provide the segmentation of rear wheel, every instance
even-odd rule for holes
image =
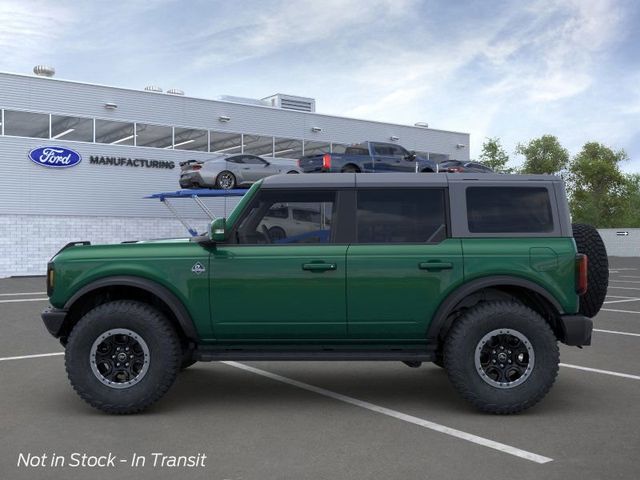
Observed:
[[[299,174],[300,172],[293,170],[288,172],[286,173],[288,174]]]
[[[508,414],[520,412],[534,405],[548,393],[556,378],[559,364],[559,352],[556,339],[550,327],[538,313],[517,302],[510,301],[482,303],[468,310],[452,327],[447,336],[444,347],[444,365],[450,380],[454,387],[464,398],[481,411],[498,414]]]
[[[584,224],[573,224],[572,229],[578,252],[587,255],[588,259],[587,268],[588,287],[586,293],[580,297],[580,301],[579,312],[588,317],[594,317],[600,310],[604,302],[608,287],[609,273],[608,257],[604,243],[597,230],[593,226]]]
[[[236,179],[233,173],[228,171],[223,171],[217,175],[215,183],[216,187],[217,188],[225,190],[233,189],[236,185]]]
[[[103,304],[86,313],[73,328],[66,346],[65,361],[68,377],[74,389],[90,405],[108,413],[126,414],[140,412],[161,398],[171,386],[177,375],[182,358],[181,346],[174,328],[162,313],[149,305],[136,301],[122,300]]]
[[[357,167],[353,165],[347,165],[340,171],[343,173],[359,173],[360,171],[361,170]]]

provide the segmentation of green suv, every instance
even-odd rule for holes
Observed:
[[[505,414],[521,411],[537,403],[549,390],[557,376],[559,361],[558,341],[575,346],[590,345],[593,317],[602,305],[608,282],[607,254],[598,233],[587,225],[571,225],[563,183],[558,177],[479,174],[338,174],[270,177],[253,185],[227,219],[214,220],[207,235],[187,239],[138,242],[112,245],[68,244],[49,262],[47,280],[51,307],[41,314],[47,329],[66,346],[66,369],[74,390],[92,406],[110,413],[135,413],[147,408],[168,390],[180,370],[198,361],[239,360],[393,360],[415,367],[426,361],[444,367],[457,392],[482,411]],[[272,219],[290,208],[306,212],[303,219],[288,215],[280,219],[278,235],[273,235]]]

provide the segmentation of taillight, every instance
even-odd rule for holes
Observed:
[[[202,165],[200,164],[196,164],[191,167],[192,170],[200,170],[202,167]]]
[[[298,159],[297,161],[297,165],[300,169],[301,167],[301,159]]]
[[[324,154],[322,158],[322,168],[326,170],[329,170],[331,167],[331,155],[329,154]]]
[[[588,286],[588,259],[587,255],[583,254],[577,254],[576,257],[576,293],[579,295],[583,295],[587,292]]]

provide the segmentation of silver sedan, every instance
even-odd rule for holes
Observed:
[[[272,158],[268,161],[256,155],[243,154],[235,155],[220,155],[207,161],[191,160],[180,163],[181,170],[180,183],[181,188],[215,188],[228,190],[233,188],[249,186],[262,178],[282,173],[295,174],[301,173],[300,169],[295,165],[291,159],[284,159]]]

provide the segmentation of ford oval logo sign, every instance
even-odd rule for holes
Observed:
[[[72,167],[81,162],[82,158],[80,154],[70,149],[59,147],[46,146],[48,147],[41,147],[31,150],[28,155],[29,159],[35,163],[42,166],[54,168],[65,168]]]

